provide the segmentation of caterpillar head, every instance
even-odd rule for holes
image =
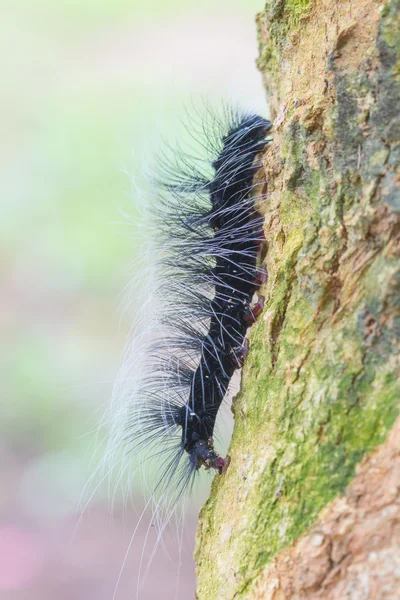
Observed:
[[[175,424],[182,427],[182,434],[181,447],[188,453],[191,466],[197,472],[203,465],[206,470],[213,469],[217,470],[220,474],[224,473],[230,461],[228,457],[224,459],[217,454],[214,449],[214,442],[212,436],[207,432],[207,428],[204,426],[207,422],[207,418],[200,419],[200,417],[193,412],[187,413],[187,406],[181,407],[174,420]]]
[[[189,452],[191,462],[195,466],[197,470],[204,466],[206,470],[213,469],[217,470],[220,474],[224,473],[229,463],[228,458],[224,459],[215,452],[213,446],[213,439],[209,437],[208,441],[200,439],[197,441]]]

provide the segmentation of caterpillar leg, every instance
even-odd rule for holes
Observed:
[[[264,295],[258,295],[258,299],[256,304],[247,306],[249,307],[244,314],[243,317],[244,322],[248,325],[252,324],[256,321],[258,316],[262,311],[264,307],[265,299]]]
[[[212,468],[216,470],[217,470],[218,474],[221,475],[225,474],[230,464],[231,460],[231,459],[230,455],[228,455],[224,458],[218,456],[218,458],[215,462],[215,463],[209,466],[205,465],[205,469],[206,471]]]
[[[264,228],[262,227],[261,227],[256,238],[255,237],[255,242],[257,249],[258,254],[261,261],[264,260],[265,256],[267,252],[267,242],[265,236]]]
[[[268,273],[265,266],[266,265],[262,265],[258,271],[258,272],[254,281],[254,284],[258,287],[259,287],[264,284],[265,284],[268,278]]]
[[[237,368],[241,368],[244,364],[247,358],[249,351],[249,342],[247,338],[244,338],[242,346],[238,348],[234,348],[233,353],[234,351],[234,356]]]
[[[264,230],[264,227],[262,226],[259,231],[256,238],[255,239],[255,243],[258,247],[264,244],[266,241]]]

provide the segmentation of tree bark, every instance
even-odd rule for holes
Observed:
[[[198,567],[198,600],[316,598],[395,599],[400,591],[400,418],[396,421],[400,397],[400,169],[400,0],[267,0],[266,10],[257,17],[260,52],[259,62],[274,119],[274,138],[263,158],[261,211],[265,214],[265,232],[268,243],[267,264],[269,278],[264,290],[267,300],[263,315],[250,332],[250,353],[243,371],[242,390],[233,403],[235,426],[230,449],[231,463],[225,475],[214,478],[210,497],[201,512],[195,555]]]

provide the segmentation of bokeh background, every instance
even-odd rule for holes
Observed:
[[[153,530],[143,552],[149,522],[146,514],[130,542],[143,507],[140,491],[132,489],[133,502],[124,503],[117,489],[111,509],[107,489],[98,488],[82,515],[78,505],[93,465],[94,432],[110,397],[130,325],[129,310],[121,317],[121,295],[133,271],[138,250],[135,232],[135,190],[150,155],[158,150],[161,138],[174,139],[185,107],[218,106],[223,99],[266,114],[267,108],[255,62],[257,53],[254,14],[263,8],[261,0],[128,0],[16,0],[0,8],[0,57],[2,80],[0,128],[1,244],[0,321],[1,325],[0,502],[0,600],[104,600],[135,598],[141,559],[140,598],[192,598],[194,591],[193,543],[200,494],[191,500],[182,539],[178,543],[173,528],[165,532],[164,542],[153,559],[148,577],[143,576],[154,544]]]

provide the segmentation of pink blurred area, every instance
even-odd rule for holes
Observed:
[[[194,521],[187,523],[183,542],[179,542],[171,530],[164,534],[162,547],[158,548],[155,557],[151,559],[152,552],[157,542],[156,531],[149,530],[144,519],[131,544],[131,536],[137,524],[135,517],[114,514],[112,520],[106,510],[97,508],[84,517],[72,540],[71,533],[76,528],[76,521],[72,516],[44,529],[25,523],[12,524],[12,517],[7,524],[0,524],[0,598],[19,600],[49,600],[55,598],[62,600],[71,600],[75,598],[103,600],[130,598],[134,597],[139,584],[139,597],[145,600],[159,597],[166,598],[189,598],[193,596],[194,582],[194,566],[192,556],[192,540],[194,533]]]

